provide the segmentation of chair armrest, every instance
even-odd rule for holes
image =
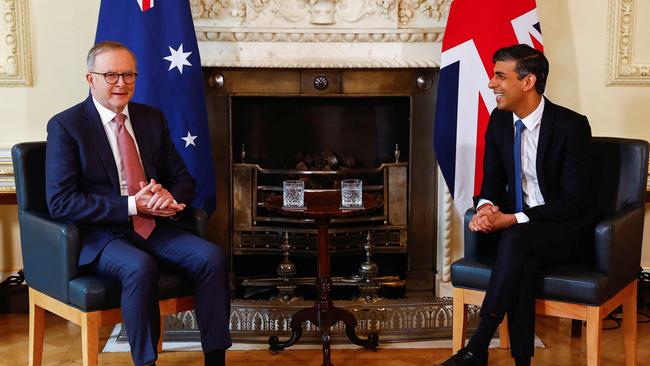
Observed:
[[[474,232],[469,229],[469,223],[476,212],[472,207],[465,212],[463,231],[464,229],[464,258],[471,259],[479,259],[483,260],[488,259],[496,259],[496,245],[485,245],[496,241],[494,240],[498,237],[499,233],[490,233]]]
[[[469,230],[469,223],[476,212],[474,208],[470,208],[465,212],[464,221],[464,258],[474,259],[479,256],[478,249],[478,245],[480,241],[480,233]]]
[[[200,237],[205,239],[207,237],[208,219],[208,215],[204,210],[196,208],[191,208],[189,207],[184,210],[183,214],[177,222],[176,225],[181,228],[185,230],[189,231]]]
[[[26,280],[29,286],[64,302],[68,302],[68,281],[79,275],[77,266],[80,249],[79,231],[75,225],[59,222],[51,218],[46,214],[29,211],[21,211],[19,217],[23,263],[25,270]]]
[[[613,280],[614,286],[625,285],[639,275],[642,245],[644,210],[643,205],[637,205],[619,211],[616,215],[605,219],[598,222],[595,228],[595,265],[597,270],[606,274]]]

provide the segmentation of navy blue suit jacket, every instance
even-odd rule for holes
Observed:
[[[595,216],[589,182],[592,171],[591,142],[591,131],[587,118],[566,108],[556,105],[546,99],[541,123],[537,150],[536,167],[539,185],[546,204],[523,210],[532,222],[540,221],[565,222],[578,231],[592,230]],[[484,174],[480,197],[490,200],[500,207],[506,213],[514,213],[514,190],[508,187],[513,187],[514,177],[514,130],[512,113],[495,109],[491,115],[485,138]]]
[[[46,177],[46,194],[48,207],[52,217],[74,223],[79,226],[82,246],[78,265],[91,263],[107,243],[116,237],[122,236],[123,231],[129,227],[127,196],[121,196],[116,165],[100,116],[90,96],[86,100],[52,117],[47,126]],[[159,110],[142,104],[129,103],[129,114],[147,179],[154,179],[168,189],[178,203],[190,203],[194,194],[194,181],[189,174],[182,159],[172,143],[165,118]]]

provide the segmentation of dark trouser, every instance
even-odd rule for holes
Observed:
[[[120,281],[122,285],[121,300],[121,309],[134,363],[138,366],[144,365],[157,359],[156,347],[160,334],[160,316],[157,297],[158,289],[159,266],[163,267],[183,275],[193,283],[197,323],[201,334],[201,341],[204,352],[231,347],[229,328],[230,303],[223,251],[216,245],[175,227],[158,225],[147,241],[129,231],[124,233],[124,237],[110,241],[95,260],[88,267],[93,272]]]
[[[492,242],[484,245],[498,245],[497,257],[481,309],[480,315],[484,317],[489,315],[501,320],[507,313],[510,336],[511,352],[513,357],[532,357],[534,352],[535,302],[535,294],[541,284],[538,272],[545,266],[569,261],[572,256],[575,239],[573,232],[569,226],[562,223],[540,222],[531,222],[512,226],[495,235],[489,235]]]

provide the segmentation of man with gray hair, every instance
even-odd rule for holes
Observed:
[[[137,71],[135,56],[127,47],[117,42],[107,41],[96,44],[88,53],[86,78],[91,94],[86,100],[52,117],[48,124],[46,163],[46,192],[48,208],[54,218],[73,222],[80,227],[81,245],[79,268],[121,282],[121,309],[134,363],[138,366],[155,365],[160,334],[160,315],[157,301],[159,268],[164,267],[183,275],[193,282],[195,309],[206,366],[225,366],[225,351],[231,344],[229,329],[229,298],[224,254],[220,247],[176,227],[172,219],[183,211],[194,195],[195,184],[171,141],[166,121],[160,110],[130,101],[134,94]]]

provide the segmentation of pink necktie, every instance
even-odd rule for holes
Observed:
[[[128,191],[129,196],[135,195],[140,189],[139,182],[146,182],[144,171],[137,152],[136,146],[132,137],[129,133],[124,124],[126,118],[126,114],[117,114],[113,119],[118,123],[117,132],[118,147],[121,155],[123,169],[126,176]],[[132,216],[134,231],[146,240],[156,226],[155,221],[151,215],[139,214],[135,216]]]

